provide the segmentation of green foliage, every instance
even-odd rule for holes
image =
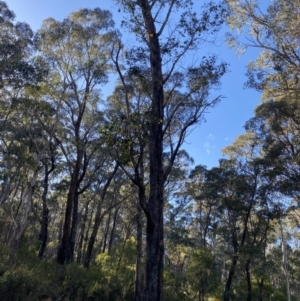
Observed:
[[[38,260],[27,264],[23,264],[6,269],[0,279],[0,296],[1,300],[13,301],[18,300],[26,301],[39,300],[55,300],[59,299],[65,301],[70,300],[74,301],[81,300],[91,301],[102,300],[118,300],[118,295],[114,290],[114,284],[106,281],[105,271],[97,267],[92,267],[88,270],[77,264],[72,264],[65,266],[58,266],[55,262],[42,260]]]
[[[107,283],[106,290],[106,300],[112,300],[110,301],[119,300],[133,300],[134,293],[133,288],[134,288],[135,266],[136,240],[132,237],[127,239],[125,243],[117,246],[115,252],[114,258],[106,253],[102,253],[97,256],[96,261],[97,264],[105,276],[105,283]]]

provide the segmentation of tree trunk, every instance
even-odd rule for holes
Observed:
[[[251,283],[250,266],[251,261],[252,260],[248,259],[245,266],[246,273],[247,289],[247,301],[251,301],[252,299],[252,287]]]
[[[107,240],[109,229],[111,217],[111,212],[112,214],[111,209],[109,212],[108,219],[106,223],[104,235],[103,241],[102,252],[103,253],[105,252],[107,243]]]
[[[83,251],[82,258],[81,262],[84,262],[84,259],[86,255],[86,253],[88,242],[90,230],[92,225],[94,210],[94,209],[92,206],[90,217],[88,223],[87,228],[85,232],[84,240],[83,245]]]
[[[231,286],[233,279],[234,274],[236,265],[237,263],[238,257],[239,256],[235,253],[232,258],[232,261],[229,273],[227,279],[226,283],[223,297],[223,301],[230,301],[230,294]]]
[[[258,301],[263,301],[264,297],[264,289],[263,291],[264,285],[264,278],[262,278],[261,281],[257,280],[258,284]]]
[[[74,174],[73,172],[68,194],[64,221],[63,232],[57,257],[57,262],[60,264],[64,264],[66,260],[67,254],[68,242],[69,244],[70,231],[71,223],[72,219],[73,203],[75,195],[75,191],[77,190],[76,179],[74,179]]]
[[[279,221],[280,227],[282,242],[282,246],[283,260],[283,264],[285,277],[286,283],[287,301],[291,301],[290,290],[289,285],[289,281],[288,264],[287,254],[286,245],[286,241],[284,235],[282,224],[282,222],[280,218]]]
[[[90,202],[88,202],[85,204],[84,211],[84,215],[82,220],[81,223],[79,238],[78,246],[77,263],[80,264],[82,260],[83,246],[84,237],[85,227],[87,219],[88,211],[88,207]]]
[[[111,255],[112,246],[115,234],[116,224],[116,222],[118,214],[120,207],[121,206],[118,206],[115,211],[113,219],[113,225],[111,231],[109,243],[108,248],[108,254]]]
[[[142,285],[142,234],[142,229],[143,225],[142,220],[142,209],[140,205],[141,202],[145,202],[145,190],[143,189],[139,189],[139,201],[137,205],[138,212],[136,222],[137,220],[137,250],[136,260],[135,281],[135,292],[134,301],[142,301]]]
[[[92,256],[92,252],[94,247],[94,245],[98,231],[102,219],[101,212],[103,199],[101,197],[97,205],[97,207],[95,215],[95,219],[93,227],[92,232],[88,241],[87,249],[85,254],[84,263],[84,267],[87,268],[89,267],[90,261]]]
[[[48,236],[48,217],[49,211],[47,205],[44,205],[44,199],[43,202],[43,209],[41,225],[41,231],[39,237],[40,241],[41,239],[41,244],[39,250],[38,257],[41,258],[42,258],[46,247]]]
[[[14,225],[10,240],[9,246],[10,246],[9,262],[7,262],[11,265],[13,265],[15,261],[20,242],[23,235],[27,226],[29,214],[30,214],[32,207],[32,202],[33,194],[35,189],[37,178],[37,172],[38,174],[37,170],[32,177],[30,182],[23,196],[22,197],[22,206],[24,206],[24,215],[20,222],[14,221]]]
[[[44,162],[45,173],[44,178],[44,184],[42,198],[42,214],[41,227],[41,231],[39,237],[40,241],[41,239],[41,244],[39,249],[38,258],[42,258],[46,247],[48,236],[48,218],[49,210],[47,204],[47,199],[49,180],[49,175],[51,174],[55,167],[54,162],[54,158],[52,155],[52,165],[49,171],[47,161]]]
[[[72,263],[74,260],[74,253],[76,238],[77,229],[78,217],[78,203],[79,199],[78,188],[78,183],[74,195],[73,203],[72,220],[70,234],[67,251],[66,258],[66,263]]]
[[[106,192],[112,180],[118,169],[119,165],[117,163],[114,169],[103,188],[99,202],[98,202],[96,211],[95,215],[95,219],[92,231],[88,244],[85,256],[84,263],[84,267],[88,269],[91,260],[93,248],[101,221],[103,216],[101,214],[102,204],[106,194]]]
[[[65,218],[63,229],[63,233],[57,257],[57,261],[59,264],[63,264],[67,261],[69,262],[73,256],[70,252],[71,243],[74,238],[73,236],[76,234],[76,230],[78,209],[78,197],[79,177],[83,156],[83,151],[78,149],[76,163],[73,171],[71,175],[71,179],[67,199]]]
[[[150,53],[151,81],[152,83],[152,97],[150,123],[149,150],[150,172],[150,192],[147,209],[145,213],[147,218],[146,239],[146,274],[145,301],[158,301],[162,300],[164,256],[164,231],[163,218],[164,198],[163,194],[164,190],[163,167],[162,152],[163,154],[163,131],[162,129],[164,116],[163,111],[164,94],[163,91],[163,80],[161,60],[161,53],[158,34],[157,34],[150,6],[148,0],[140,0],[136,2],[141,8],[146,31],[148,36],[148,46]]]

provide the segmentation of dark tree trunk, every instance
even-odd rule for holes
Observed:
[[[206,290],[207,284],[207,274],[203,271],[202,271],[200,279],[200,289],[201,287],[199,299],[201,301],[205,301]]]
[[[63,230],[62,236],[59,249],[58,251],[57,262],[60,264],[64,264],[66,261],[70,239],[72,218],[73,209],[75,196],[77,193],[77,187],[78,189],[76,173],[74,172],[72,175],[67,200],[65,215]]]
[[[248,259],[245,266],[246,273],[247,287],[247,301],[251,301],[252,299],[252,289],[251,282],[250,265],[251,261],[252,260]]]
[[[39,249],[38,258],[42,258],[46,247],[48,236],[48,218],[49,210],[47,204],[47,199],[49,180],[49,175],[51,174],[55,167],[54,162],[54,158],[53,155],[51,159],[52,161],[52,165],[49,171],[48,165],[46,161],[44,163],[45,171],[44,182],[42,198],[42,208],[43,206],[42,214],[41,227],[41,231],[39,237],[40,241],[41,239],[41,244]]]
[[[106,194],[106,192],[112,180],[118,169],[119,165],[117,164],[116,164],[115,168],[109,177],[102,191],[100,199],[97,205],[96,213],[95,214],[95,219],[92,231],[88,244],[85,256],[84,263],[84,268],[88,268],[92,257],[92,253],[94,246],[99,227],[103,216],[101,214],[102,204]]]
[[[48,172],[48,166],[46,162],[45,164],[45,172],[44,185],[42,197],[42,204],[43,208],[42,213],[41,227],[41,231],[39,237],[40,241],[41,239],[41,244],[39,250],[38,257],[42,259],[45,250],[48,236],[48,215],[49,211],[47,205],[48,182],[49,175]]]
[[[263,277],[260,281],[258,280],[257,279],[258,283],[258,301],[263,301],[264,297],[264,279]]]
[[[231,266],[229,272],[226,283],[224,292],[223,301],[230,301],[230,295],[231,287],[235,271],[235,268],[237,264],[238,259],[238,255],[235,253],[232,258]]]
[[[91,260],[93,248],[94,248],[94,245],[98,231],[102,218],[101,214],[102,204],[103,201],[102,198],[102,196],[98,202],[96,211],[95,215],[95,219],[94,224],[92,230],[92,232],[88,241],[87,248],[85,255],[84,262],[84,267],[87,268],[88,268]]]
[[[41,231],[39,237],[40,241],[41,239],[41,244],[39,250],[38,257],[41,258],[42,258],[45,250],[48,237],[48,217],[49,211],[47,207],[43,205],[43,212],[41,224]]]
[[[116,222],[118,214],[120,207],[120,206],[116,208],[113,219],[113,225],[111,231],[109,243],[108,248],[108,254],[112,255],[111,254],[112,246],[115,234]]]
[[[109,212],[108,219],[106,224],[105,229],[103,240],[102,253],[104,253],[106,249],[107,241],[108,234],[109,230],[109,228],[111,217],[111,209]]]
[[[232,259],[232,263],[230,269],[225,287],[223,298],[223,301],[229,301],[230,299],[230,292],[235,270],[239,257],[238,253],[239,249],[243,247],[245,243],[247,234],[248,232],[248,222],[250,215],[254,199],[254,192],[249,202],[249,206],[248,206],[246,215],[244,220],[243,227],[243,231],[241,239],[240,244],[238,243],[237,232],[236,226],[234,224],[234,228],[232,231],[232,244],[234,251],[234,253]],[[229,220],[231,220],[230,214],[229,216]]]
[[[78,190],[78,184],[74,196],[73,205],[72,220],[70,234],[70,236],[68,244],[66,259],[66,263],[72,263],[74,260],[74,254],[76,238],[77,229],[78,215],[78,203],[79,199]]]
[[[70,263],[70,259],[74,256],[69,252],[72,252],[72,248],[69,247],[73,247],[74,252],[74,246],[71,246],[71,243],[74,238],[73,237],[76,233],[77,220],[78,208],[78,193],[80,172],[82,163],[83,155],[83,150],[77,150],[77,157],[75,167],[71,175],[71,179],[67,199],[65,218],[63,229],[63,233],[58,252],[57,261],[60,264],[64,264],[66,261]]]
[[[163,149],[163,131],[162,129],[164,116],[163,111],[164,94],[163,91],[163,80],[161,60],[161,53],[158,34],[157,33],[148,0],[140,0],[137,2],[141,9],[148,38],[148,44],[150,55],[151,78],[152,84],[152,97],[150,123],[149,129],[150,133],[149,140],[150,181],[150,192],[147,209],[145,213],[147,218],[146,239],[146,274],[145,301],[158,301],[162,300],[164,245],[164,231],[163,218],[164,198],[163,194],[164,190],[163,165],[162,155]]]

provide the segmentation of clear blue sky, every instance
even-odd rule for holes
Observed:
[[[211,167],[218,165],[218,160],[222,157],[221,150],[224,147],[232,143],[237,135],[244,133],[244,125],[247,120],[253,116],[255,107],[259,104],[260,98],[260,94],[252,90],[244,88],[247,61],[256,59],[258,52],[253,50],[248,51],[240,58],[237,57],[234,50],[228,48],[224,42],[221,34],[219,34],[216,46],[210,45],[205,47],[204,51],[208,53],[214,53],[218,55],[220,59],[228,63],[230,72],[223,77],[222,86],[219,91],[225,98],[213,109],[206,115],[206,122],[199,126],[190,134],[184,147],[194,159],[196,164],[202,164]],[[50,17],[60,20],[66,17],[72,12],[81,8],[93,8],[97,7],[110,10],[113,14],[117,26],[122,18],[122,14],[116,10],[116,5],[113,0],[17,0],[6,0],[9,7],[15,12],[17,21],[24,21],[31,25],[33,30],[38,30],[41,25],[43,20]],[[202,51],[201,56],[205,54]]]

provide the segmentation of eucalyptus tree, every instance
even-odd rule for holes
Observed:
[[[52,67],[52,82],[53,89],[49,96],[49,101],[57,104],[58,108],[59,123],[56,133],[55,138],[66,160],[70,179],[66,207],[63,231],[57,259],[60,264],[73,261],[78,216],[79,197],[89,186],[98,169],[108,157],[108,155],[98,156],[100,143],[99,136],[97,129],[103,120],[100,110],[100,95],[99,90],[100,86],[106,83],[111,69],[109,61],[113,45],[118,39],[118,33],[113,29],[114,23],[110,12],[97,8],[92,10],[83,9],[73,13],[67,18],[61,22],[50,18],[44,21],[40,30],[40,48],[43,54],[48,60]],[[89,173],[88,169],[96,155],[100,159]]]
[[[211,185],[205,185],[207,180],[208,180],[207,175],[209,172],[205,166],[198,165],[190,172],[189,179],[186,186],[187,193],[192,201],[192,217],[190,224],[189,223],[190,234],[193,239],[195,244],[194,247],[196,250],[192,252],[191,261],[188,273],[194,288],[197,291],[198,299],[204,301],[208,293],[216,293],[218,285],[220,286],[221,277],[216,277],[213,273],[217,264],[219,269],[223,269],[221,275],[224,279],[225,266],[225,256],[224,251],[219,257],[217,244],[222,244],[222,242],[217,241],[221,239],[217,237],[218,230],[218,224],[220,223],[221,217],[218,209],[219,205],[219,200],[216,196]],[[197,273],[197,279],[192,279],[192,273]],[[213,263],[212,257],[219,258]],[[220,247],[224,249],[224,245]]]
[[[243,51],[248,47],[260,48],[261,52],[257,60],[249,63],[249,86],[263,91],[266,99],[279,97],[287,93],[299,95],[299,86],[300,54],[299,48],[300,36],[298,29],[300,25],[299,16],[300,7],[299,2],[290,0],[278,0],[272,1],[267,5],[261,1],[248,0],[244,1],[236,0],[227,0],[229,11],[229,15],[228,22],[231,27],[241,33],[245,29],[246,39],[240,39],[231,34],[228,41],[234,46]]]
[[[223,250],[226,254],[227,262],[231,262],[223,267],[227,272],[223,271],[221,280],[224,284],[223,301],[231,300],[234,296],[233,289],[235,292],[236,296],[245,300],[253,300],[252,279],[252,270],[251,266],[255,263],[264,264],[264,253],[267,235],[270,230],[271,208],[268,197],[268,187],[263,175],[263,169],[259,160],[251,159],[251,155],[256,151],[251,148],[251,142],[247,145],[244,141],[238,140],[233,146],[226,149],[226,154],[230,156],[230,160],[220,160],[220,165],[210,170],[198,167],[194,172],[200,176],[198,184],[198,191],[196,198],[198,206],[207,208],[208,212],[203,210],[200,216],[201,228],[200,234],[205,238],[207,234],[208,230],[215,232],[215,237],[211,237],[208,244],[223,244]],[[237,286],[237,278],[245,284],[247,291],[239,291]],[[239,275],[239,271],[244,271],[243,276]],[[242,147],[240,143],[245,143]],[[218,237],[218,241],[213,242]],[[245,277],[244,280],[239,277]],[[218,264],[222,266],[222,262]]]
[[[12,191],[13,187],[16,182],[12,181],[13,177],[13,165],[11,156],[12,152],[7,150],[11,134],[16,133],[17,130],[23,130],[17,125],[18,117],[18,109],[25,103],[25,98],[23,97],[24,87],[36,84],[42,75],[32,57],[35,51],[33,39],[34,35],[28,24],[24,23],[15,22],[15,14],[10,10],[5,2],[0,1],[0,47],[1,51],[0,58],[0,129],[1,140],[0,144],[1,160],[1,171],[2,169],[1,181],[0,204],[4,203]]]
[[[146,236],[146,284],[144,300],[162,300],[163,276],[164,236],[163,226],[164,192],[164,183],[170,174],[174,161],[190,127],[198,123],[204,111],[215,104],[220,97],[209,98],[208,95],[211,87],[217,84],[221,75],[225,72],[225,64],[217,65],[214,58],[204,59],[184,69],[179,68],[184,59],[202,43],[207,33],[216,32],[222,22],[222,9],[217,5],[210,5],[199,17],[193,10],[193,1],[152,1],[144,0],[134,1],[127,0],[123,1],[117,1],[123,11],[127,13],[128,19],[122,23],[134,35],[139,45],[127,51],[127,60],[130,68],[143,79],[148,91],[149,107],[147,114],[147,145],[149,156],[149,198],[140,204],[146,216],[147,223]],[[170,161],[164,167],[163,154],[165,147],[169,147]],[[171,125],[176,118],[181,119],[181,123]],[[123,87],[126,94],[126,82]],[[121,81],[123,76],[119,71]]]
[[[298,183],[299,175],[299,162],[298,157],[299,151],[298,147],[299,135],[299,105],[295,94],[286,93],[275,100],[271,100],[265,101],[255,109],[255,117],[249,120],[246,125],[247,132],[244,136],[252,137],[249,141],[254,146],[260,148],[260,157],[263,162],[264,176],[267,179],[274,205],[277,211],[277,221],[280,226],[283,218],[290,218],[297,222],[298,220],[297,213],[299,209],[299,187]],[[288,271],[287,266],[287,257],[286,246],[282,227],[279,235],[282,237],[283,265],[286,277],[287,291],[287,299],[290,298]]]
[[[34,190],[40,175],[40,165],[47,152],[51,140],[44,125],[49,123],[53,115],[53,110],[47,103],[38,101],[31,95],[30,90],[34,90],[47,74],[47,69],[43,61],[35,56],[36,50],[33,33],[28,24],[14,22],[15,16],[13,12],[9,10],[5,2],[0,1],[0,8],[1,48],[0,63],[0,137],[1,167],[1,186],[0,201],[2,205],[9,201],[11,208],[15,208],[6,216],[11,216],[10,227],[7,231],[8,235],[7,242],[10,247],[10,263],[14,262],[20,241],[27,226],[28,218],[32,208]]]
[[[255,116],[247,122],[246,127],[247,132],[255,136],[256,141],[260,146],[263,152],[266,168],[265,172],[269,179],[274,185],[274,189],[288,196],[293,197],[297,200],[299,192],[299,177],[300,173],[299,166],[299,139],[300,135],[299,130],[300,121],[299,116],[299,102],[297,98],[295,99],[286,96],[281,99],[274,101],[273,100],[267,101],[258,106],[255,111]]]
[[[268,236],[271,231],[270,221],[276,217],[276,209],[274,209],[270,195],[272,190],[264,173],[264,160],[258,154],[260,150],[260,144],[253,144],[253,134],[238,137],[231,146],[224,149],[224,153],[231,158],[228,162],[235,174],[233,178],[229,180],[229,187],[233,183],[232,199],[232,203],[225,202],[229,216],[234,216],[234,222],[229,218],[232,228],[232,245],[234,252],[224,291],[224,300],[230,300],[230,292],[236,266],[240,262],[245,272],[245,276],[247,291],[244,298],[249,301],[253,299],[252,278],[251,274],[254,269],[250,267],[258,264],[264,267],[265,263],[265,255]],[[262,273],[261,278],[265,277],[265,273]]]
[[[143,217],[142,206],[146,201],[147,195],[147,191],[146,187],[148,182],[149,166],[149,161],[147,145],[148,132],[147,131],[147,124],[149,108],[149,101],[147,88],[144,83],[138,75],[137,70],[131,69],[124,74],[121,72],[122,66],[119,57],[121,53],[120,44],[113,58],[115,66],[120,76],[120,80],[117,84],[113,92],[110,96],[108,106],[106,111],[108,124],[103,128],[103,133],[107,138],[107,143],[111,146],[112,154],[128,178],[138,189],[138,200],[136,203],[137,216],[136,221],[136,234],[137,248],[135,284],[135,301],[142,300],[142,253],[143,243],[142,239],[143,223]]]

